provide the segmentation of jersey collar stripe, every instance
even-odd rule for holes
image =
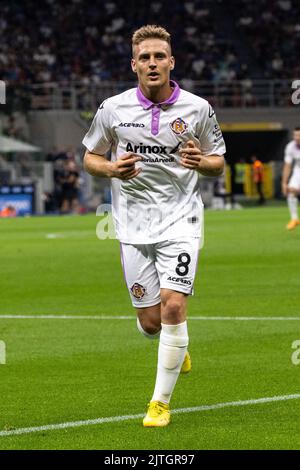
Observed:
[[[138,100],[141,105],[144,109],[149,109],[154,106],[159,106],[169,104],[174,104],[178,99],[180,92],[180,88],[178,84],[174,81],[172,80],[171,79],[170,84],[173,89],[173,91],[170,97],[166,100],[160,103],[154,103],[147,98],[145,97],[140,88],[140,87],[137,88],[137,92],[136,92]]]
[[[160,111],[160,107],[156,106],[155,105],[152,109],[151,129],[151,133],[156,136],[159,132],[159,127]]]

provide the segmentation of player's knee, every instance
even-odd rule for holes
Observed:
[[[168,321],[172,322],[175,320],[182,321],[184,314],[184,305],[183,303],[180,299],[171,297],[165,301],[162,306],[163,308],[163,313],[164,321]]]
[[[149,339],[154,339],[159,338],[161,330],[161,325],[157,325],[152,322],[148,318],[148,320],[143,319],[142,321],[137,318],[137,327],[141,334],[142,334]]]

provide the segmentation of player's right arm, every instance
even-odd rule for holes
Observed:
[[[289,177],[291,173],[292,168],[292,164],[291,163],[287,163],[285,162],[284,164],[282,176],[282,194],[283,192],[284,196],[287,196],[288,192],[288,183]]]
[[[137,176],[141,171],[141,169],[135,167],[135,163],[143,159],[138,155],[132,152],[128,152],[124,154],[117,160],[113,162],[106,159],[104,155],[100,155],[86,150],[84,158],[84,169],[89,173],[94,176],[101,177],[107,177],[111,178],[115,177],[124,180],[128,180],[133,178]]]
[[[112,147],[115,142],[115,136],[113,130],[113,121],[112,123],[114,109],[111,105],[109,98],[101,104],[94,118],[90,128],[84,138],[83,143],[87,149],[84,158],[84,169],[93,176],[114,178],[115,177],[124,180],[128,180],[137,176],[142,170],[135,167],[135,163],[143,158],[132,152],[127,152],[123,154],[115,161],[110,161],[106,159],[105,155]]]

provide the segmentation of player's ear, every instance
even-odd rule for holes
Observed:
[[[170,61],[170,70],[173,70],[175,67],[175,60],[174,56],[171,56]]]
[[[133,72],[136,73],[137,73],[136,70],[136,63],[134,58],[132,58],[131,61],[131,67]]]

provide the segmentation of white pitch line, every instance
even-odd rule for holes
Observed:
[[[77,320],[135,320],[136,316],[132,315],[128,316],[120,316],[98,315],[0,315],[0,319],[50,319]],[[300,317],[284,317],[280,316],[270,317],[265,317],[227,316],[190,316],[187,320],[204,321],[300,321]]]
[[[87,315],[0,315],[0,319],[53,319],[74,320],[74,319],[85,320],[133,320],[137,318],[134,316],[100,316],[94,315],[95,316]]]
[[[0,431],[0,437],[27,434],[44,431],[49,431],[69,428],[73,428],[92,425],[97,425],[107,423],[126,421],[140,419],[145,415],[143,414],[137,414],[133,415],[127,415],[93,419],[70,422],[39,426],[33,427],[21,428],[5,431]],[[275,402],[286,401],[300,398],[300,394],[291,394],[289,395],[268,397],[238,401],[219,403],[212,405],[206,405],[172,410],[173,414],[191,413],[203,411],[214,410],[229,407],[235,407],[260,404]]]
[[[187,318],[189,319],[187,320],[209,320],[220,321],[224,320],[231,321],[287,321],[285,320],[294,321],[300,321],[300,317],[282,317],[278,316],[272,317],[258,317],[228,316],[223,316],[225,317],[219,316],[212,317],[198,316],[192,316]]]

